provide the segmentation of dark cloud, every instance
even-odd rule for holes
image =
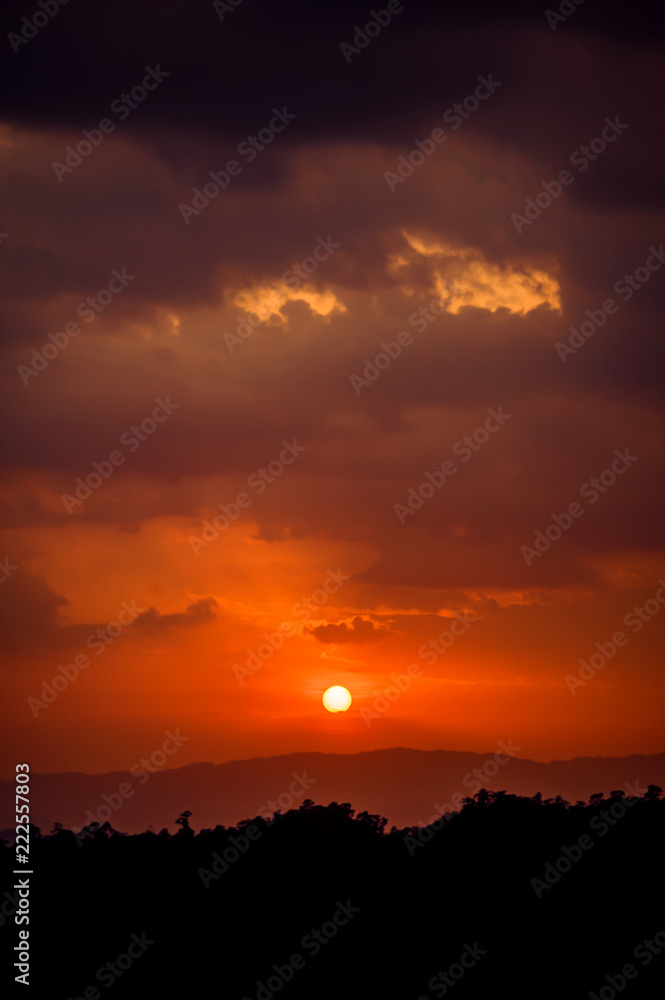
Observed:
[[[4,581],[0,606],[0,633],[3,649],[7,652],[21,652],[31,646],[45,646],[58,631],[59,609],[67,606],[68,602],[66,598],[53,592],[42,576],[33,575],[18,565],[11,577]]]
[[[345,621],[318,626],[311,630],[307,630],[308,634],[313,635],[319,642],[339,644],[348,643],[361,643],[376,642],[386,637],[387,631],[377,625],[370,619],[366,619],[356,615],[350,622]]]
[[[190,626],[208,623],[215,620],[219,607],[218,602],[213,598],[202,598],[185,608],[184,612],[161,614],[153,606],[138,616],[136,620],[136,625],[139,630],[154,631],[160,631],[165,628],[177,626]]]
[[[507,15],[482,2],[451,9],[424,0],[406,7],[349,65],[338,48],[369,15],[359,2],[287,7],[247,0],[220,21],[211,3],[115,6],[103,11],[67,5],[16,54],[9,49],[3,70],[18,93],[1,150],[0,189],[6,203],[0,261],[6,334],[1,381],[6,411],[3,460],[15,498],[0,505],[3,526],[60,527],[103,523],[134,532],[155,516],[182,519],[194,534],[293,438],[308,449],[244,515],[258,539],[341,539],[372,544],[373,564],[357,576],[359,586],[429,590],[463,586],[601,586],[592,559],[615,548],[618,521],[626,548],[662,547],[662,474],[657,461],[662,426],[664,269],[654,275],[563,365],[554,348],[608,298],[621,275],[634,272],[663,237],[661,170],[653,138],[663,114],[659,99],[662,35],[651,4],[629,9],[583,4],[554,32],[533,4],[512,4]],[[341,245],[308,279],[305,291],[334,295],[339,308],[323,316],[301,300],[288,302],[231,354],[223,338],[244,314],[235,294],[271,284],[328,236]],[[467,283],[473,266],[481,269],[475,302],[436,321],[358,396],[349,381],[435,297],[441,276]],[[547,555],[528,567],[519,550],[626,446],[635,449],[640,461]],[[187,226],[177,208],[233,155],[239,141],[285,104],[298,118]],[[442,490],[400,525],[394,510],[493,407],[503,404],[513,417]],[[51,164],[105,115],[111,102],[158,62],[171,75],[73,171],[58,181]],[[155,398],[170,395],[180,408],[70,516],[60,498],[113,452],[125,431],[152,411]],[[470,93],[483,73],[502,84],[414,174],[390,192],[384,174],[439,124],[444,110]],[[609,115],[630,127],[520,234],[510,217],[570,163],[571,153],[597,135]],[[123,266],[134,276],[129,285],[26,386],[17,371]],[[559,284],[561,312],[543,303],[525,311],[483,306],[481,293],[537,271]],[[3,13],[7,32],[19,25],[26,9],[12,2]],[[417,253],[408,236],[446,247],[439,253]],[[193,623],[212,613],[208,606],[177,615]],[[144,623],[168,624],[153,608]]]
[[[546,20],[545,9],[526,0],[516,0],[506,10],[486,0],[451,6],[425,0],[405,6],[365,49],[346,63],[339,44],[352,41],[356,27],[370,20],[370,7],[362,0],[328,0],[313,7],[301,0],[280,8],[267,0],[246,1],[220,19],[209,0],[178,0],[139,7],[124,0],[108,8],[66,5],[15,54],[7,41],[2,81],[11,87],[13,119],[43,125],[54,121],[81,128],[102,117],[114,99],[140,82],[146,66],[158,63],[172,75],[134,113],[127,123],[137,130],[148,121],[214,131],[240,138],[245,130],[259,128],[272,105],[292,102],[301,115],[300,136],[307,137],[326,135],[339,139],[365,136],[369,121],[378,135],[390,130],[396,117],[408,117],[437,98],[459,98],[459,82],[472,64],[483,63],[476,72],[511,68],[497,46],[501,38],[519,38],[525,29],[557,43],[573,36],[582,43],[602,36],[647,47],[663,37],[659,6],[653,1],[630,7],[617,3],[581,5],[555,33]],[[19,30],[27,8],[18,0],[12,0],[3,7],[3,36]],[[460,42],[472,35],[474,44]]]
[[[118,611],[122,612],[123,626],[127,626],[127,615],[122,607],[112,609],[106,622],[94,624],[64,624],[60,611],[69,605],[68,599],[53,592],[42,576],[32,574],[21,567],[17,569],[4,584],[0,606],[0,620],[3,650],[8,653],[28,656],[53,652],[57,654],[81,646],[100,629],[104,629],[109,621],[117,621]],[[162,614],[153,606],[144,610],[139,608],[136,601],[129,602],[127,610],[133,616],[129,622],[133,630],[149,633],[159,633],[171,627],[186,627],[206,624],[215,620],[220,606],[214,598],[199,598],[182,612]]]

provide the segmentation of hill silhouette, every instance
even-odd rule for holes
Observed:
[[[119,771],[100,775],[71,772],[52,774],[31,774],[33,821],[44,829],[51,829],[55,821],[77,830],[96,818],[101,822],[108,820],[118,829],[131,833],[144,831],[151,824],[156,828],[171,825],[186,802],[201,826],[231,825],[244,816],[271,813],[270,802],[286,811],[309,797],[316,802],[351,801],[355,807],[385,816],[391,825],[424,825],[443,811],[459,808],[463,798],[476,793],[481,786],[529,797],[540,791],[545,798],[559,794],[571,801],[588,798],[593,793],[622,788],[628,793],[640,794],[651,782],[665,787],[665,754],[622,757],[583,757],[547,763],[529,760],[508,739],[503,747],[517,752],[511,757],[500,752],[499,744],[485,753],[397,748],[353,754],[302,753],[235,761],[217,765],[205,762],[167,770]],[[0,831],[13,828],[14,783],[0,781]],[[290,795],[295,776],[307,778]]]

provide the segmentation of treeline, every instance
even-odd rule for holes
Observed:
[[[637,796],[618,791],[573,804],[481,790],[454,813],[428,828],[389,829],[384,817],[354,810],[349,803],[318,805],[307,799],[297,811],[240,821],[235,827],[193,830],[188,810],[176,819],[177,830],[128,835],[97,823],[76,834],[57,825],[48,837],[32,827],[30,931],[33,997],[96,1000],[113,987],[113,997],[153,997],[159,1000],[195,995],[255,1000],[284,998],[420,1000],[444,996],[486,998],[503,991],[514,998],[594,998],[609,1000],[625,989],[627,998],[656,997],[665,976],[664,866],[665,808],[661,789],[653,785]],[[3,844],[0,853],[6,885],[0,933],[6,942],[17,934],[11,917],[14,851]]]

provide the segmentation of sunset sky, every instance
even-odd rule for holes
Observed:
[[[663,301],[665,297],[665,202],[655,144],[662,129],[662,37],[631,22],[631,9],[588,3],[552,25],[539,5],[503,18],[494,4],[391,3],[389,21],[364,34],[371,8],[356,4],[189,3],[163,3],[158,21],[129,4],[64,6],[28,39],[16,42],[28,5],[11,2],[4,12],[3,80],[16,96],[3,104],[0,149],[4,473],[1,490],[4,741],[36,771],[126,769],[178,728],[188,739],[168,766],[315,750],[347,753],[395,746],[485,751],[510,738],[532,759],[662,752],[665,567],[663,508]],[[354,698],[348,713],[327,714],[320,699],[330,685],[345,685]],[[405,690],[376,702],[398,674]]]

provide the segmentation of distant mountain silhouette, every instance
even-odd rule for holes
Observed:
[[[400,827],[429,824],[438,813],[460,807],[461,799],[476,793],[481,787],[529,797],[540,792],[544,798],[560,795],[569,801],[587,800],[591,794],[621,789],[627,794],[643,794],[650,782],[665,787],[665,754],[613,757],[581,757],[544,763],[502,754],[498,747],[486,753],[397,748],[345,755],[309,752],[228,762],[223,764],[200,763],[154,773],[121,771],[91,775],[75,772],[31,775],[32,821],[47,834],[56,822],[78,830],[96,818],[101,822],[109,820],[114,828],[130,833],[174,827],[174,819],[185,807],[191,810],[194,829],[234,824],[258,814],[268,817],[277,809],[298,808],[306,798],[325,805],[331,801],[350,802],[354,808],[387,817],[389,823]],[[14,828],[14,784],[0,781],[0,830]]]

